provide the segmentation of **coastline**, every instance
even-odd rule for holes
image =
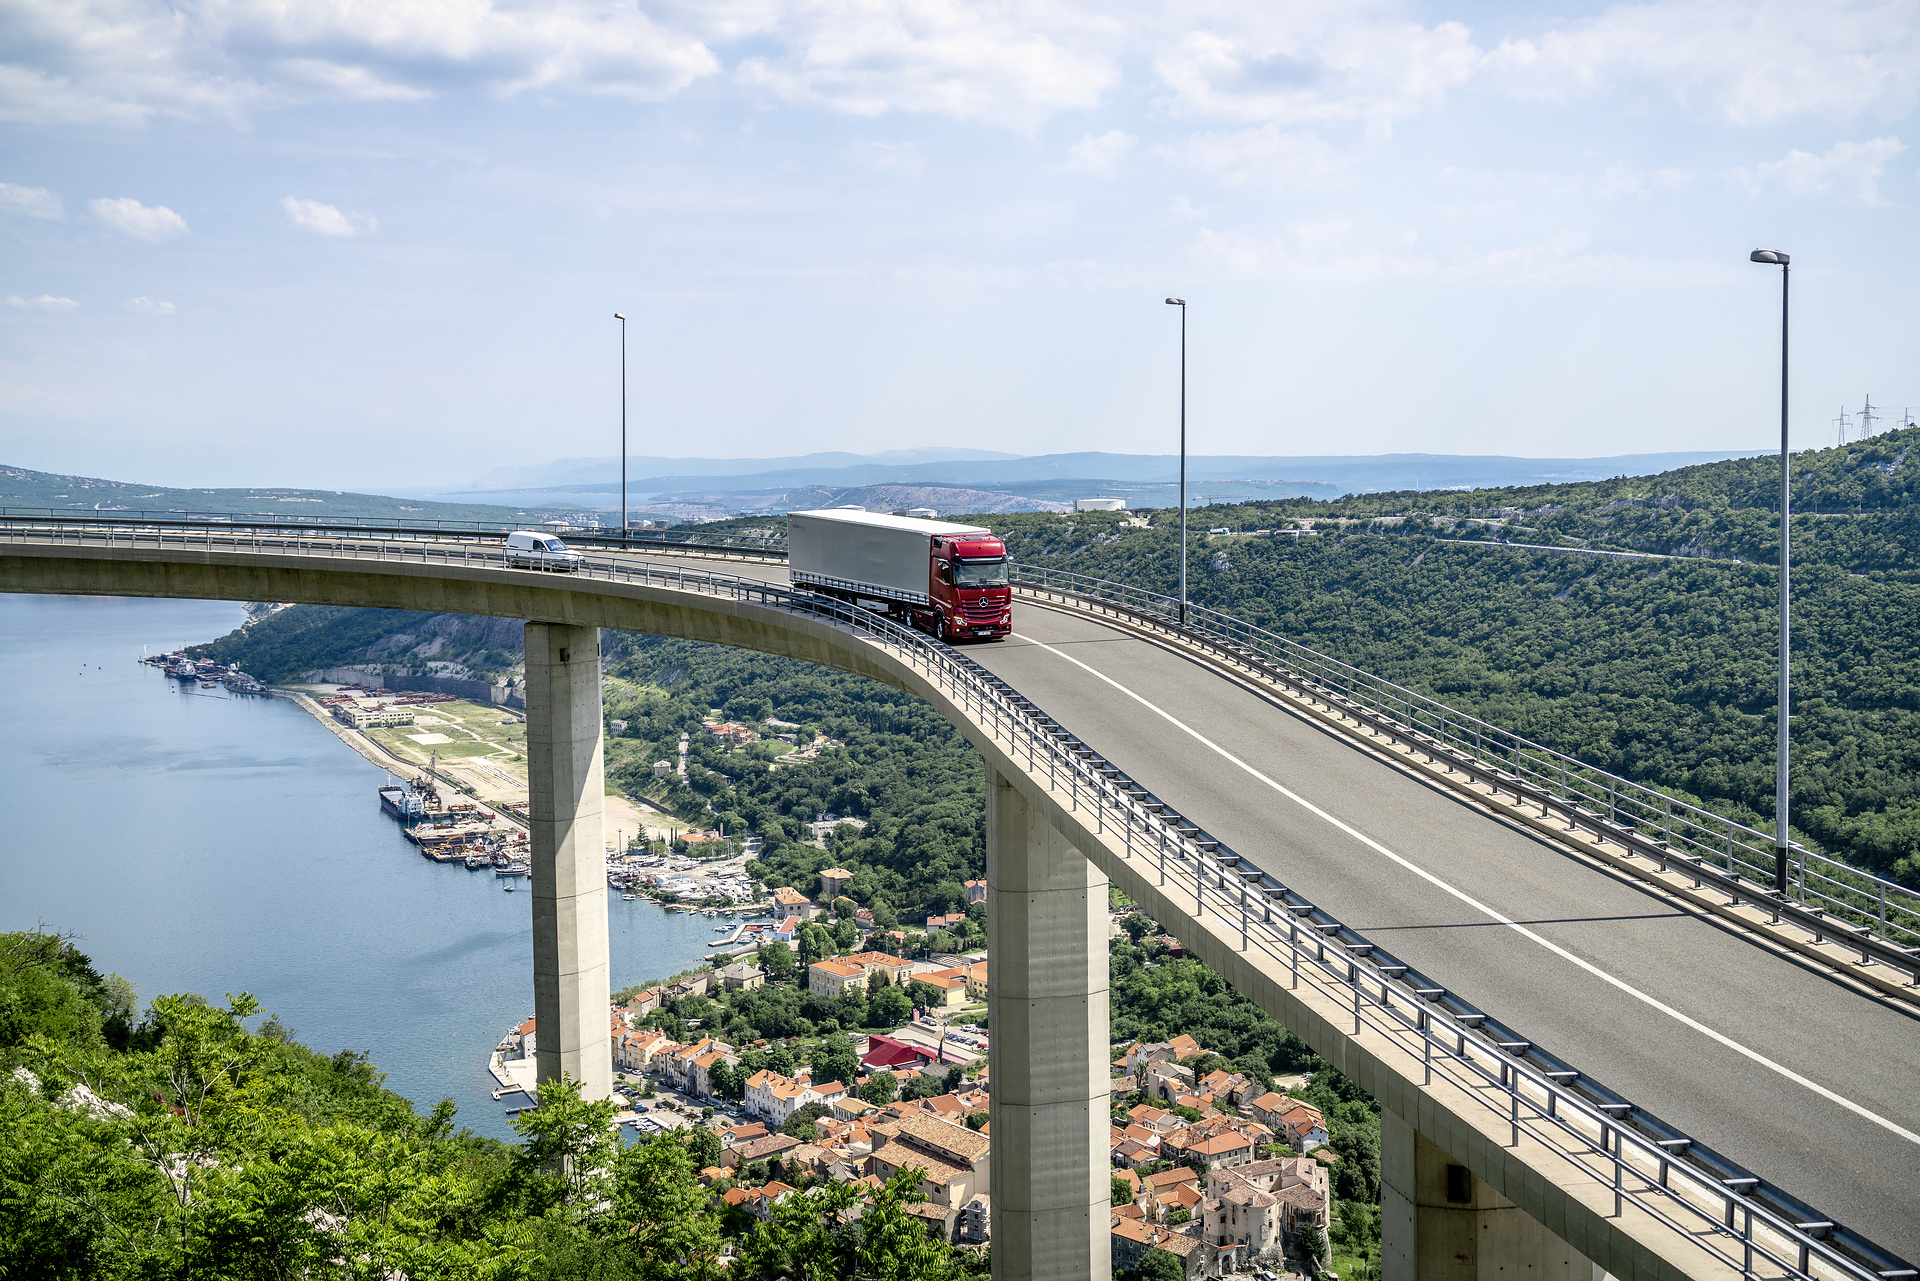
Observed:
[[[408,760],[364,733],[342,724],[329,714],[306,691],[271,686],[267,691],[270,695],[286,699],[306,711],[338,739],[371,763],[406,778],[418,775],[424,769],[419,763]],[[443,781],[493,806],[499,818],[524,831],[530,831],[529,823],[517,814],[504,808],[501,798],[484,794],[470,776],[454,777],[452,768],[442,766],[440,771]]]
[[[289,686],[271,686],[265,692],[293,703],[325,726],[333,736],[374,765],[408,779],[426,772],[427,762],[411,759],[362,731],[341,724],[318,703],[311,689]],[[443,758],[435,769],[441,780],[484,804],[502,811],[502,817],[525,831],[529,825],[503,806],[527,803],[529,793],[524,773],[494,759],[488,762],[509,779],[511,787],[468,766],[458,757]],[[605,818],[610,842],[621,834],[643,835],[648,839],[668,839],[690,825],[646,798],[630,796],[610,786],[605,795]]]

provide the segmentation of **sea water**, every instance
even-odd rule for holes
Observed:
[[[161,993],[196,992],[219,1004],[227,993],[250,991],[304,1043],[324,1052],[363,1051],[422,1112],[449,1096],[460,1106],[459,1123],[498,1138],[514,1137],[498,1101],[486,1058],[507,1028],[532,1014],[530,894],[523,878],[509,894],[493,873],[425,860],[379,807],[376,790],[388,777],[288,700],[200,689],[138,662],[143,645],[157,653],[212,639],[239,627],[244,615],[231,603],[0,595],[0,667],[9,677],[0,711],[0,929],[70,930],[98,968],[129,978],[144,1002]],[[613,987],[665,976],[699,963],[715,935],[709,920],[609,893]]]

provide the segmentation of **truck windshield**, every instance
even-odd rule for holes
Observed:
[[[554,552],[561,552],[567,550],[562,541],[556,538],[549,538],[544,541],[544,546],[546,550]]]
[[[1003,557],[990,560],[954,561],[953,566],[954,581],[957,586],[970,587],[1006,586],[1008,582],[1007,563]]]

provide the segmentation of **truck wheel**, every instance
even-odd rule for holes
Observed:
[[[948,642],[948,629],[944,615],[936,617],[934,632],[935,638],[943,643]]]

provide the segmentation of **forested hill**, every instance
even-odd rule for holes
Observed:
[[[1777,460],[1761,458],[1707,464],[1652,476],[1514,489],[1361,495],[1329,502],[1295,499],[1202,508],[1191,514],[1190,591],[1196,602],[1228,611],[1614,771],[1768,825],[1772,812]],[[1794,456],[1794,825],[1799,838],[1920,887],[1920,428]],[[1141,527],[1136,513],[1018,514],[977,517],[1006,536],[1015,558],[1172,592],[1178,579],[1174,512],[1158,511]],[[423,631],[420,616],[301,609],[281,613],[219,651],[260,674],[361,661],[404,661],[382,637]],[[1282,527],[1310,531],[1298,537],[1253,536]],[[488,668],[518,659],[501,651],[486,658]]]
[[[1745,458],[1645,477],[1520,489],[1363,495],[1325,503],[1299,499],[1197,509],[1191,514],[1190,593],[1196,602],[1227,611],[1620,773],[1770,824],[1772,818],[1778,460]],[[1794,826],[1798,836],[1877,871],[1920,885],[1920,435],[1918,428],[1794,457]],[[1178,582],[1174,512],[1157,512],[1143,530],[1113,512],[1063,518],[989,517],[1016,557],[1171,593]],[[1312,530],[1300,536],[1249,536],[1273,529]]]
[[[547,512],[477,503],[448,503],[353,492],[282,487],[220,488],[180,488],[46,472],[0,464],[0,505],[77,513],[142,511],[151,513],[276,515],[312,519],[436,520],[496,524],[546,517]]]

